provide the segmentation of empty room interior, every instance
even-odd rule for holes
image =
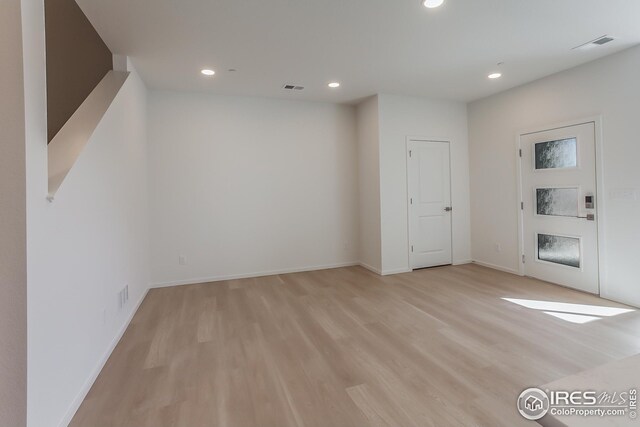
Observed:
[[[640,2],[633,0],[108,0],[2,0],[0,14],[0,129],[0,427],[415,427],[638,426],[637,393],[640,383],[640,166]]]

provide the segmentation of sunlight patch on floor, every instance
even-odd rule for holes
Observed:
[[[546,314],[572,323],[583,324],[598,320],[604,317],[610,317],[635,311],[630,309],[603,306],[579,304],[567,303],[551,301],[531,300],[512,298],[502,298],[503,300],[528,308],[542,311]]]

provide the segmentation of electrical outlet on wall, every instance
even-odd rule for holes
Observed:
[[[179,255],[178,259],[179,265],[187,265],[187,257],[184,255]]]
[[[502,251],[502,247],[500,243],[495,243],[495,250],[497,253],[501,253]]]

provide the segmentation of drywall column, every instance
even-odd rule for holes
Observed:
[[[22,59],[21,10],[20,0],[3,0],[0,7],[0,63],[2,67],[2,77],[0,81],[0,127],[2,134],[0,161],[0,236],[1,243],[0,251],[0,426],[24,426],[26,422],[27,341],[26,266],[26,206],[24,96],[23,63]]]
[[[433,100],[426,98],[378,94],[379,121],[380,197],[381,239],[382,247],[382,274],[387,275],[409,271],[409,238],[408,233],[406,147],[407,137],[423,137],[429,139],[451,141],[451,186],[453,210],[452,222],[453,264],[461,264],[470,262],[470,219],[469,196],[467,113],[465,103],[451,101]]]
[[[357,108],[359,184],[360,246],[360,263],[367,268],[383,275],[395,274],[409,271],[407,198],[406,142],[408,137],[423,137],[451,141],[451,168],[452,202],[455,207],[453,215],[453,264],[470,263],[470,235],[467,112],[465,104],[460,102],[433,100],[426,98],[379,94],[361,102]]]
[[[365,267],[380,274],[382,270],[381,249],[380,196],[380,158],[378,97],[374,96],[359,104],[357,108],[358,159],[359,207],[359,245],[360,263]]]

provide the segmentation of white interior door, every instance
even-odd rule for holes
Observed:
[[[408,189],[410,264],[412,269],[452,264],[452,219],[450,171],[450,147],[448,142],[414,141],[408,141]]]
[[[599,293],[597,215],[595,132],[594,122],[524,135],[520,138],[521,152],[524,266],[526,275],[592,293]]]

